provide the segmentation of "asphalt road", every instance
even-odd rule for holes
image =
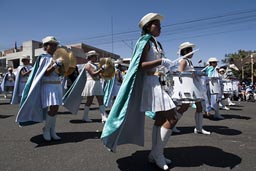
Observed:
[[[96,104],[92,105],[89,115],[93,120],[93,123],[85,123],[81,121],[83,110],[83,103],[81,104],[80,109],[77,115],[72,115],[65,108],[61,107],[57,120],[57,126],[56,128],[58,135],[62,137],[62,141],[48,142],[44,141],[42,135],[42,128],[44,124],[41,123],[21,128],[15,122],[15,117],[19,107],[18,105],[10,105],[7,100],[0,97],[0,171],[47,171],[114,171],[118,170],[125,171],[155,171],[159,170],[155,165],[147,163],[147,156],[150,151],[151,145],[151,132],[153,121],[146,117],[145,132],[145,145],[142,147],[128,144],[119,146],[116,153],[109,152],[103,145],[100,139],[99,140],[103,126],[100,119],[100,114]],[[204,119],[204,129],[213,132],[209,136],[193,133],[194,123],[194,109],[189,109],[179,122],[177,126],[181,131],[181,133],[172,135],[165,149],[165,155],[173,161],[169,168],[174,171],[212,171],[219,170],[252,171],[256,170],[256,121],[256,103],[250,102],[236,102],[237,106],[232,106],[230,111],[220,111],[226,119],[219,121],[208,119]]]

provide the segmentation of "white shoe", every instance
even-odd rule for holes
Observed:
[[[226,110],[230,110],[231,109],[226,106],[225,105],[222,109]]]
[[[51,130],[51,138],[54,140],[61,140],[61,136],[60,138],[56,133],[56,132]]]
[[[102,123],[105,123],[107,121],[107,117],[104,115],[102,115]]]
[[[152,160],[153,162],[151,163],[154,163],[160,168],[163,170],[168,170],[169,168],[167,164],[166,159],[163,155],[161,155],[157,157],[154,157],[152,154]]]
[[[178,129],[177,128],[175,125],[172,129],[172,131],[176,133],[180,133],[181,131]]]
[[[235,106],[236,104],[232,102],[231,102],[227,105],[231,106]]]
[[[148,162],[152,163],[156,163],[155,162],[154,158],[151,152],[148,157]],[[171,160],[165,157],[165,160],[166,164],[170,164],[173,162]]]
[[[197,130],[195,127],[194,132],[195,134],[199,134],[210,135],[211,133],[210,132],[203,129],[201,130]]]

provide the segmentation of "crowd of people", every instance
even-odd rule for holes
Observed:
[[[195,49],[196,45],[190,42],[185,42],[179,45],[178,50],[179,57],[175,60],[171,60],[165,56],[164,50],[161,44],[156,38],[160,36],[161,30],[161,22],[163,18],[160,14],[154,13],[150,13],[141,18],[139,25],[141,31],[141,35],[136,44],[130,63],[129,67],[120,59],[114,62],[115,69],[115,73],[112,79],[108,80],[104,80],[101,76],[106,68],[97,64],[99,61],[99,54],[94,49],[84,54],[88,62],[76,68],[71,84],[79,84],[83,82],[79,90],[73,88],[69,95],[75,93],[86,99],[84,106],[82,120],[86,123],[93,122],[89,117],[90,105],[91,107],[95,95],[101,115],[101,120],[104,125],[102,132],[101,138],[105,146],[112,151],[116,151],[117,145],[129,143],[140,145],[144,145],[144,120],[145,114],[154,120],[154,124],[152,128],[152,147],[148,157],[148,161],[154,163],[163,170],[167,170],[171,160],[164,156],[164,148],[173,132],[179,132],[175,125],[177,124],[189,107],[195,108],[195,124],[194,133],[207,135],[212,134],[203,128],[203,116],[210,117],[220,120],[225,118],[220,113],[219,109],[230,110],[229,106],[236,105],[231,100],[238,96],[240,100],[255,99],[255,87],[250,86],[246,87],[244,82],[240,85],[238,81],[229,75],[227,71],[223,68],[218,68],[218,59],[214,57],[209,58],[207,66],[199,70],[194,67],[192,63],[193,56],[198,49]],[[43,132],[43,137],[45,141],[61,140],[55,130],[58,111],[63,102],[64,93],[63,88],[63,78],[55,70],[64,66],[61,58],[53,59],[53,56],[59,45],[59,41],[54,36],[47,36],[42,41],[45,53],[40,55],[33,66],[30,64],[30,56],[23,56],[22,61],[23,65],[18,68],[15,76],[12,68],[8,68],[8,72],[2,78],[1,89],[7,99],[7,92],[12,92],[11,104],[20,104],[16,120],[21,126],[29,125],[45,121]],[[78,110],[81,100],[74,100],[72,104],[75,112]],[[110,108],[109,115],[106,111],[106,108]],[[214,111],[213,116],[210,111]],[[68,88],[73,87],[69,85]]]

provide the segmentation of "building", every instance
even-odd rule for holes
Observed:
[[[36,60],[36,59],[40,54],[44,53],[43,48],[42,42],[31,40],[22,43],[22,46],[0,51],[0,72],[4,72],[6,71],[8,67],[10,67],[14,68],[14,71],[20,64],[21,66],[21,59],[23,55],[29,55],[31,58],[31,62],[33,65]],[[110,57],[114,59],[116,59],[120,58],[120,56],[116,54],[97,48],[83,43],[78,43],[76,44],[62,46],[72,51],[76,57],[77,59],[77,64],[80,64],[88,62],[87,61],[85,57],[85,53],[91,50],[96,50],[99,54],[99,58],[106,57]]]

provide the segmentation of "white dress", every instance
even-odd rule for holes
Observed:
[[[23,90],[27,81],[28,77],[28,75],[26,76],[22,76],[20,75],[19,90],[19,96],[22,96]],[[25,70],[25,72],[29,71],[32,67],[31,65],[27,65],[23,67],[22,70]]]
[[[103,91],[102,84],[100,80],[100,76],[96,76],[92,77],[89,73],[90,72],[86,72],[87,78],[87,79],[84,89],[82,93],[82,96],[103,96]],[[94,64],[93,65],[90,61],[85,65],[90,65],[94,68],[95,72],[98,68],[98,66]]]
[[[61,79],[55,71],[53,71],[49,76],[45,76],[45,75],[42,77],[41,92],[42,107],[45,108],[54,105],[62,105],[62,101],[63,91],[61,81]],[[45,57],[51,58],[51,55],[47,54],[47,57],[45,54],[44,58]]]
[[[162,111],[166,111],[172,109],[176,107],[171,98],[163,88],[160,83],[159,81],[159,77],[155,75],[151,74],[161,69],[162,66],[159,66],[152,69],[145,71],[145,75],[143,79],[142,97],[140,110],[143,112],[148,111],[157,112]],[[162,52],[161,48],[157,45],[155,48],[155,44],[150,41],[149,40],[150,45],[150,49],[148,53],[149,57],[145,60],[150,61],[152,61],[158,59],[162,57]]]

